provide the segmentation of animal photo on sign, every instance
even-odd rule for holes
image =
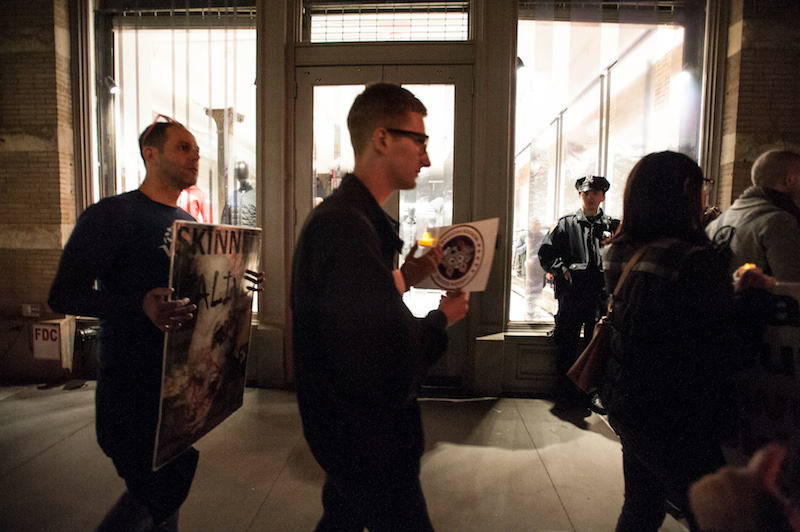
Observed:
[[[452,280],[458,279],[465,275],[470,269],[473,263],[475,256],[475,245],[472,239],[466,236],[461,235],[453,238],[446,243],[443,250],[443,257],[439,269],[441,274],[445,277]]]

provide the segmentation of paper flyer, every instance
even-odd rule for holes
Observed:
[[[253,289],[252,275],[246,272],[259,272],[261,229],[176,221],[173,227],[173,252],[169,286],[174,289],[176,299],[187,297],[197,306],[194,318],[180,329],[166,332],[165,340],[160,408],[153,460],[153,469],[157,470],[186,449],[219,424],[243,404],[246,362],[250,338]]]
[[[427,229],[430,236],[442,242],[443,258],[438,270],[429,277],[414,287],[447,290],[459,290],[469,292],[480,292],[485,290],[492,264],[496,241],[499,217],[486,220]]]

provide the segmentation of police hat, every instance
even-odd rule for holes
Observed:
[[[579,192],[583,192],[591,190],[599,191],[605,194],[605,192],[610,188],[610,184],[603,176],[587,176],[579,178],[576,182],[575,187]]]

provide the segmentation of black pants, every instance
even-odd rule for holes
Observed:
[[[665,504],[667,500],[680,509],[689,522],[691,531],[697,530],[689,505],[688,490],[691,484],[705,475],[715,471],[724,465],[724,458],[720,446],[713,438],[697,433],[691,433],[676,427],[674,431],[664,430],[662,434],[657,436],[642,432],[638,427],[632,427],[618,421],[613,415],[609,413],[609,422],[620,437],[623,455],[624,491],[624,502],[616,528],[616,532],[656,532],[662,524],[666,514]]]
[[[174,514],[186,499],[196,471],[199,454],[194,448],[190,448],[157,471],[152,472],[152,458],[155,441],[155,433],[158,416],[158,383],[149,390],[142,385],[136,386],[109,385],[108,381],[99,380],[96,396],[96,426],[98,441],[105,454],[111,458],[119,476],[125,481],[129,493],[146,505],[155,523],[159,524]]]
[[[400,476],[392,480],[380,483],[366,482],[349,476],[343,477],[327,475],[322,494],[324,513],[316,528],[317,532],[361,532],[365,527],[371,532],[433,532],[424,497],[418,477]]]
[[[198,462],[199,452],[192,447],[155,472],[149,467],[142,467],[112,458],[118,473],[125,481],[129,493],[145,504],[149,511],[155,523],[159,524],[177,512],[187,497],[192,483]]]
[[[558,348],[557,359],[558,386],[560,395],[571,394],[575,396],[579,391],[566,376],[567,372],[571,367],[579,355],[581,349],[585,344],[583,339],[590,339],[597,319],[600,300],[600,294],[596,291],[581,290],[576,287],[568,293],[558,296],[559,308],[555,318],[555,327],[553,335],[553,339]]]

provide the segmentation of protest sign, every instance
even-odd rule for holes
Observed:
[[[485,290],[493,259],[499,218],[478,221],[443,227],[429,228],[428,233],[432,239],[438,239],[443,248],[443,258],[438,268],[432,275],[414,287],[418,288],[439,289],[448,291],[457,290],[468,292],[480,292]]]
[[[194,318],[179,329],[167,331],[165,339],[160,409],[152,469],[158,469],[185,450],[238,409],[243,403],[246,361],[249,347],[254,281],[259,270],[261,229],[176,221],[173,228],[173,252],[169,284],[176,299],[189,298],[197,307]]]
[[[748,456],[765,444],[777,441],[787,442],[796,437],[800,428],[800,371],[800,283],[778,283],[774,290],[773,307],[759,352],[755,354],[755,363],[739,374],[736,380],[736,392],[739,409],[739,451]]]

